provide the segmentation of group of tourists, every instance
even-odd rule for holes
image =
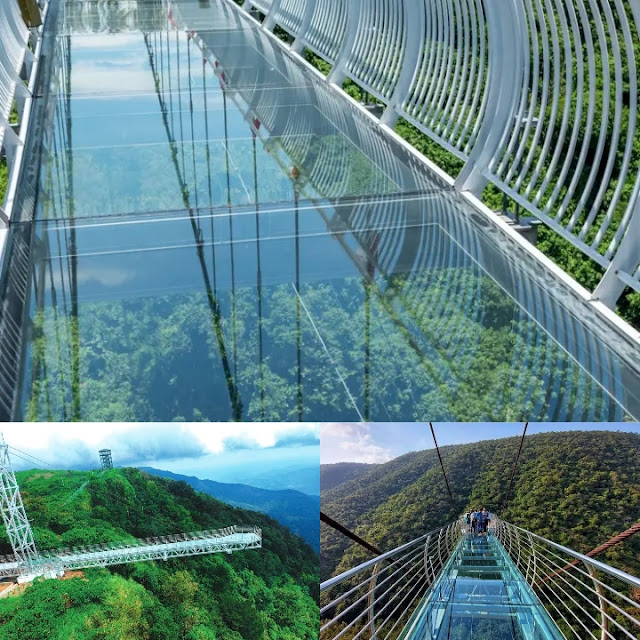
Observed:
[[[482,535],[486,535],[487,533],[488,525],[491,519],[490,514],[484,506],[482,509],[475,511],[468,511],[465,515],[465,522],[467,526],[467,531],[473,534]]]

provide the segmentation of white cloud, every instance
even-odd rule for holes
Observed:
[[[381,463],[389,461],[394,457],[390,451],[376,443],[371,431],[373,425],[358,423],[326,423],[321,426],[321,462],[325,464],[339,462]]]
[[[63,458],[65,465],[90,464],[100,448],[112,448],[125,458],[143,459],[145,454],[162,459],[172,453],[177,457],[181,454],[197,457],[224,452],[233,448],[240,442],[247,448],[262,448],[291,445],[302,445],[313,439],[309,434],[319,436],[319,426],[312,424],[215,423],[191,424],[162,423],[152,424],[111,423],[49,423],[45,424],[8,424],[0,428],[8,444],[17,449],[51,464],[58,462]]]

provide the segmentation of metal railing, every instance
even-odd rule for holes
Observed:
[[[558,419],[567,412],[566,399],[572,395],[590,399],[578,404],[594,418],[610,420],[623,415],[613,404],[599,400],[602,379],[625,380],[624,365],[602,347],[613,342],[595,336],[605,326],[586,326],[572,313],[559,313],[555,300],[540,294],[554,289],[555,276],[536,281],[544,274],[521,248],[492,235],[484,224],[480,229],[470,217],[461,214],[458,194],[448,193],[444,182],[430,177],[421,164],[355,108],[326,87],[308,81],[308,74],[282,50],[275,38],[267,37],[230,5],[222,2],[215,19],[226,13],[229,28],[219,32],[192,31],[203,19],[202,10],[185,1],[170,4],[178,26],[192,35],[184,46],[197,47],[213,69],[228,99],[234,101],[264,147],[286,172],[293,165],[301,171],[296,185],[302,198],[317,200],[316,209],[327,219],[327,227],[339,241],[350,231],[362,246],[354,252],[345,241],[342,245],[367,277],[371,268],[393,281],[399,304],[419,326],[426,313],[441,319],[437,332],[449,335],[448,347],[433,364],[436,372],[455,379],[475,355],[477,324],[482,324],[486,305],[479,287],[486,272],[518,302],[513,331],[522,337],[511,361],[518,380],[544,378],[544,389],[565,389],[564,393],[549,392],[545,399],[529,385],[526,400],[538,408],[549,400],[548,419]],[[269,63],[265,65],[236,65],[238,31]],[[364,157],[375,159],[364,183],[353,179],[354,149]],[[427,206],[394,196],[395,192],[435,192]],[[287,81],[287,92],[271,90],[268,79],[275,68]],[[442,272],[442,286],[425,286],[424,273]],[[350,200],[337,211],[319,204],[325,198]],[[443,248],[441,235],[433,231],[437,224],[455,241]],[[580,372],[561,364],[568,354],[582,365]],[[171,78],[158,75],[160,93],[171,90]],[[536,322],[553,337],[552,343],[531,328]],[[629,397],[621,387],[611,391],[612,398]],[[393,292],[388,289],[381,302],[387,302]],[[156,56],[161,59],[161,47],[155,46]],[[500,246],[500,259],[492,247]],[[634,406],[624,409],[635,416]],[[572,298],[563,295],[564,304]],[[466,320],[451,321],[452,316]]]
[[[306,47],[334,65],[328,79],[338,84],[349,77],[385,105],[381,124],[392,126],[401,116],[465,163],[454,186],[479,197],[490,182],[606,270],[592,296],[612,308],[627,285],[640,291],[640,125],[638,121],[638,68],[640,61],[640,3],[636,0],[453,0],[438,2],[427,0],[245,0],[244,9],[256,8],[265,14],[263,28],[282,27],[293,36],[292,50],[299,52]]]
[[[0,0],[0,157],[6,160],[8,172],[8,190],[0,200],[0,226],[7,227],[11,214],[11,207],[17,184],[17,169],[20,164],[24,145],[40,50],[40,46],[43,27],[35,28],[28,28],[23,19],[17,0]],[[43,23],[48,9],[48,0],[40,0],[38,3]]]
[[[326,581],[321,584],[321,638],[340,638],[346,635],[351,640],[359,638],[376,638],[380,640],[397,637],[410,618],[412,613],[438,575],[462,536],[462,529],[457,522],[429,533]]]
[[[349,639],[388,640],[397,638],[420,613],[417,606],[433,598],[444,603],[454,591],[455,574],[448,575],[452,560],[462,552],[461,537],[469,535],[468,527],[460,520],[360,565],[322,583],[321,588],[321,639],[326,640],[344,637]],[[489,528],[489,536],[494,535],[524,579],[531,587],[566,639],[620,640],[637,639],[640,633],[640,579],[494,517]]]
[[[0,0],[0,162],[6,163],[7,183],[6,193],[0,195],[0,258],[7,252],[8,227],[16,199],[20,169],[23,162],[26,138],[30,120],[42,43],[43,27],[29,29],[23,20],[17,0]],[[10,270],[5,259],[0,272],[0,281],[5,291],[0,322],[0,343],[2,347],[2,357],[0,361],[0,414],[5,420],[11,413],[17,382],[17,374],[22,348],[22,306],[27,296],[29,272],[29,231],[24,229],[14,235],[11,241],[14,264]],[[49,8],[49,0],[38,0],[43,23]],[[32,200],[30,192],[21,195],[26,200]]]
[[[62,572],[68,570],[95,567],[103,567],[134,562],[154,560],[167,560],[175,558],[215,553],[230,553],[241,550],[262,548],[262,530],[257,526],[231,526],[218,530],[211,530],[110,543],[66,548],[41,552],[37,560],[29,564],[19,561],[13,556],[0,556],[0,577],[12,577],[22,575],[40,575]]]
[[[616,639],[637,639],[640,634],[640,579],[499,519],[495,523],[495,533],[504,548],[567,638],[603,640]]]

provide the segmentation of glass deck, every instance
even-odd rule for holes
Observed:
[[[93,3],[73,1],[60,4],[53,39],[51,65],[36,103],[43,126],[35,130],[12,233],[30,237],[28,322],[17,418],[104,420],[618,420],[640,416],[638,348],[608,327],[573,293],[404,149],[223,0],[168,5],[158,2]]]
[[[401,636],[401,640],[437,640],[453,638],[460,640],[469,640],[489,638],[493,640],[564,640],[564,636],[551,619],[541,603],[494,536],[480,537],[466,535],[412,617]]]

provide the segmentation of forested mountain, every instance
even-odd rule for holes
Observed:
[[[243,484],[233,484],[221,483],[206,479],[181,475],[148,467],[142,467],[141,470],[157,476],[185,482],[192,487],[224,502],[240,508],[260,511],[269,515],[291,529],[291,531],[305,539],[315,550],[319,553],[319,521],[318,517],[320,501],[319,496],[312,496],[293,490],[281,490],[275,491],[258,488]]]
[[[528,436],[524,444],[511,497],[502,516],[506,520],[580,551],[587,551],[640,520],[640,435],[620,432],[572,431]],[[504,500],[520,438],[516,437],[440,448],[455,502],[451,505],[435,450],[408,453],[330,490],[321,492],[322,510],[382,549],[387,550],[451,521],[469,508],[484,506],[498,512]],[[370,556],[324,524],[321,529],[321,573],[323,578],[357,564]],[[599,559],[640,576],[640,535],[602,554]]]
[[[257,525],[263,530],[263,549],[158,562],[141,562],[104,569],[85,570],[69,580],[47,580],[33,583],[22,595],[0,600],[0,640],[44,640],[311,640],[318,637],[318,555],[300,538],[265,514],[235,508],[194,490],[185,483],[154,477],[135,469],[116,469],[104,472],[30,471],[17,473],[25,505],[39,548],[45,549],[220,528],[231,525]],[[11,552],[3,529],[0,542],[0,554]]]
[[[321,468],[320,479],[321,491],[327,491],[343,483],[354,479],[366,472],[380,465],[374,464],[344,462],[339,463],[322,465]]]

